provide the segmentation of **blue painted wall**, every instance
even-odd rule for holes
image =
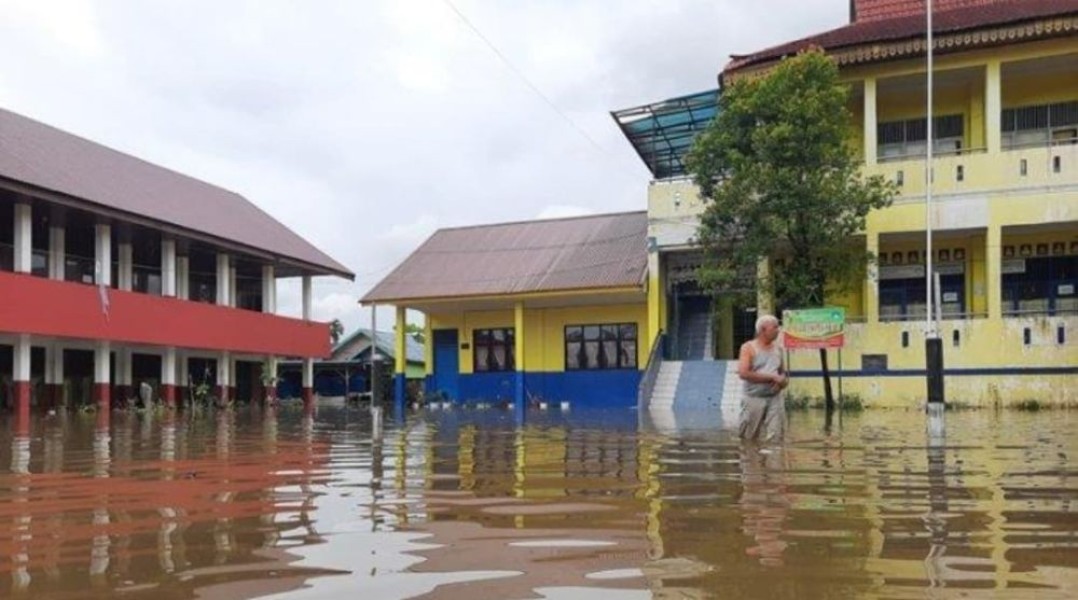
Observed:
[[[547,401],[551,403],[570,402],[573,407],[588,408],[630,408],[636,406],[636,398],[642,372],[637,370],[608,370],[604,371],[541,372],[527,372],[524,378],[525,395],[527,399]],[[515,386],[515,372],[500,372],[495,373],[461,374],[458,379],[459,398],[453,398],[459,402],[513,402]]]

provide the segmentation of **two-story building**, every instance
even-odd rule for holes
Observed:
[[[1052,403],[1073,402],[1078,368],[1078,6],[1074,2],[1051,0],[936,0],[934,14],[934,150],[931,219],[934,270],[939,276],[948,399],[982,405],[1033,400]],[[900,192],[892,207],[871,213],[861,243],[879,257],[859,291],[829,301],[844,307],[849,321],[843,367],[846,392],[859,394],[867,403],[908,406],[924,399],[926,311],[926,21],[924,0],[853,0],[850,23],[830,31],[734,58],[720,74],[720,82],[763,74],[785,57],[818,46],[836,61],[851,89],[850,108],[858,125],[851,139],[869,174],[879,174],[896,183]],[[721,299],[712,305],[695,283],[693,271],[701,258],[691,242],[703,205],[680,160],[715,108],[716,93],[708,92],[615,113],[618,122],[656,177],[649,188],[649,237],[655,250],[650,257],[649,313],[653,331],[666,329],[675,340],[693,337],[693,314],[706,325],[710,355],[733,359],[739,342],[751,336],[756,311],[775,308],[766,290],[759,291],[757,306],[737,306]],[[817,353],[791,353],[792,369],[807,377],[796,380],[793,392],[820,395]]]
[[[156,165],[8,111],[0,112],[0,380],[0,397],[24,416],[32,406],[95,404],[107,411],[111,401],[134,397],[142,381],[150,384],[158,397],[170,405],[192,385],[222,397],[258,398],[279,357],[305,358],[305,395],[310,398],[312,359],[329,355],[329,325],[311,321],[311,279],[316,276],[354,277],[351,272],[240,195]],[[276,284],[280,278],[302,278],[303,313],[300,319],[277,315]]]

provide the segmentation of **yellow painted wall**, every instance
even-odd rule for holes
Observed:
[[[1073,367],[1078,364],[1078,316],[1037,316],[1020,318],[943,320],[940,333],[944,343],[944,366],[949,369],[984,369],[1034,367]],[[1078,403],[1078,397],[1074,393],[1078,377],[1072,374],[1019,376],[1009,375],[958,376],[947,378],[947,401],[971,405],[1013,404],[1031,399],[1059,405]],[[847,345],[843,352],[843,368],[860,370],[862,354],[887,354],[889,371],[925,369],[924,322],[917,321],[847,325]],[[879,376],[848,378],[843,381],[844,394],[858,394],[868,406],[887,407],[916,407],[925,399],[925,381],[923,377]],[[818,351],[790,352],[790,365],[793,370],[820,370]],[[822,385],[817,378],[794,378],[790,393],[817,396],[822,395]],[[1057,344],[1055,331],[1061,326],[1068,332],[1065,344]],[[830,351],[829,361],[834,369],[838,363],[838,351]],[[1031,344],[1026,346],[1023,339],[1025,327],[1031,330]],[[909,346],[902,347],[902,332],[908,332]],[[959,332],[959,346],[953,344],[954,331]]]
[[[625,323],[635,323],[638,329],[637,362],[641,369],[645,366],[650,348],[649,340],[647,303],[634,304],[578,306],[558,308],[525,308],[524,321],[524,367],[527,372],[564,372],[564,330],[566,326]],[[468,349],[459,349],[460,374],[473,374],[473,333],[475,329],[514,327],[514,314],[512,310],[485,310],[431,313],[427,315],[434,329],[457,329],[461,344],[468,343]]]
[[[1078,99],[1078,68],[1070,71],[1047,73],[1017,73],[1009,74],[1005,70],[1002,77],[1001,98],[1003,108],[1043,104],[1066,101],[1072,101]],[[1078,55],[1074,58],[1078,62]]]

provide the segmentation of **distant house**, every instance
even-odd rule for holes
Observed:
[[[341,340],[333,349],[330,358],[314,361],[314,383],[315,393],[324,397],[337,397],[370,392],[371,329],[360,328]],[[299,397],[301,393],[302,361],[281,361],[279,371],[278,396],[284,398]],[[410,336],[406,336],[406,379],[421,381],[425,378],[425,345]],[[394,332],[378,331],[375,345],[377,360],[391,368],[395,358]]]

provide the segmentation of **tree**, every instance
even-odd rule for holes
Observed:
[[[334,346],[338,343],[345,330],[342,322],[338,319],[334,319],[330,324],[330,331],[331,341]]]
[[[863,230],[868,212],[891,205],[896,188],[879,176],[865,177],[849,142],[855,126],[847,106],[850,89],[839,80],[838,66],[818,48],[781,61],[771,72],[757,79],[740,78],[726,88],[719,99],[719,114],[697,138],[685,161],[706,205],[696,235],[706,257],[698,275],[702,284],[714,294],[730,290],[747,293],[744,277],[756,277],[758,262],[768,259],[770,276],[757,279],[756,284],[774,289],[777,306],[802,308],[823,306],[828,294],[853,288],[864,280],[865,267],[876,258],[852,238]],[[826,353],[820,352],[826,374]]]
[[[405,334],[421,344],[425,342],[425,328],[424,326],[412,323],[407,323],[405,327]],[[392,331],[396,332],[396,326],[394,326]]]

